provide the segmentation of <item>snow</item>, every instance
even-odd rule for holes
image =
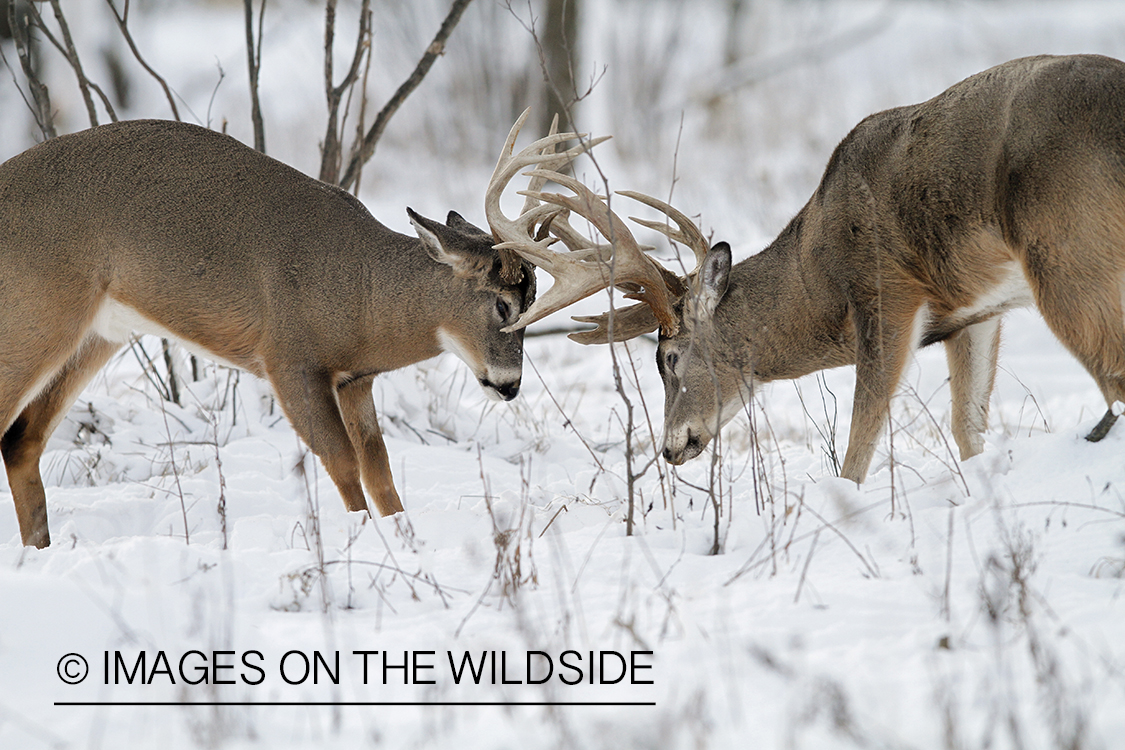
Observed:
[[[754,409],[724,430],[720,458],[707,453],[675,471],[649,460],[660,431],[662,393],[651,341],[616,348],[636,422],[636,534],[626,537],[625,404],[614,389],[611,353],[553,336],[528,338],[522,393],[512,404],[488,401],[464,365],[448,355],[376,379],[375,398],[405,515],[374,520],[346,512],[332,482],[291,431],[261,381],[210,365],[178,406],[162,402],[129,351],[106,366],[59,427],[42,462],[53,541],[46,551],[22,548],[5,478],[0,480],[0,748],[250,747],[539,748],[1125,748],[1125,427],[1095,445],[1081,439],[1105,409],[1094,383],[1030,310],[1008,314],[985,451],[960,463],[950,434],[947,371],[941,347],[920,351],[904,381],[867,482],[861,487],[833,477],[829,453],[845,449],[854,375],[850,368],[760,389]],[[616,136],[598,159],[613,188],[667,194],[743,257],[761,248],[807,198],[834,144],[866,113],[930,97],[964,76],[1021,54],[1087,51],[1125,57],[1125,10],[1113,2],[753,2],[739,28],[748,62],[722,69],[727,3],[587,3],[585,70],[609,66],[580,111],[582,128]],[[404,207],[439,216],[452,207],[481,224],[481,191],[513,114],[502,94],[474,97],[472,87],[536,72],[527,32],[502,4],[473,4],[431,77],[400,112],[366,171],[361,197],[384,223],[409,232]],[[199,118],[248,139],[241,6],[182,2],[160,9],[138,4],[131,22],[142,48]],[[295,0],[266,6],[263,88],[269,152],[315,174],[322,117],[320,10]],[[372,66],[373,99],[380,102],[408,73],[441,18],[445,3],[377,3],[377,65]],[[8,157],[34,142],[20,103],[7,82],[0,89],[0,156]],[[112,31],[95,3],[75,4],[74,33],[91,50]],[[67,131],[85,126],[64,69],[47,71]],[[129,116],[168,116],[162,94],[139,74]],[[643,667],[614,684],[590,684],[590,652],[618,676],[617,652]],[[90,674],[80,685],[63,682],[68,653],[85,657]],[[479,683],[453,679],[467,652],[483,671]],[[791,64],[789,51],[818,49],[821,57]],[[124,680],[143,652],[145,679]],[[58,705],[81,703],[173,702],[178,705]],[[340,67],[351,32],[338,31]],[[90,75],[105,77],[91,52]]]

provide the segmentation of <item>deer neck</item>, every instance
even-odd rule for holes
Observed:
[[[776,244],[733,267],[727,297],[716,311],[716,326],[720,335],[730,342],[737,342],[742,366],[758,382],[797,378],[815,371],[855,363],[855,335],[843,294],[831,285],[812,259],[799,255],[797,245],[781,246]]]

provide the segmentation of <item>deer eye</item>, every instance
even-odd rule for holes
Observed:
[[[510,308],[507,302],[502,298],[498,297],[496,303],[496,311],[502,321],[507,321],[510,313]]]
[[[671,351],[667,353],[665,360],[665,366],[668,371],[674,372],[679,360],[678,353]]]

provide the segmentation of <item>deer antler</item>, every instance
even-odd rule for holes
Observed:
[[[668,285],[677,299],[684,294],[691,279],[702,265],[709,249],[708,241],[693,221],[684,214],[665,202],[650,196],[632,191],[617,191],[619,195],[639,201],[663,213],[678,225],[675,230],[663,223],[645,220],[630,216],[630,220],[661,233],[670,239],[688,246],[692,250],[696,260],[695,268],[680,278],[660,265],[661,270],[672,279]],[[664,326],[656,317],[654,308],[647,304],[640,304],[592,316],[578,316],[571,318],[577,322],[593,324],[597,327],[568,334],[570,339],[583,344],[607,343],[627,340]],[[640,298],[633,295],[626,295],[632,298]]]
[[[513,253],[550,274],[555,279],[550,289],[532,304],[506,331],[515,331],[612,285],[624,291],[625,297],[643,303],[598,316],[575,318],[582,322],[598,323],[597,329],[571,334],[571,338],[582,343],[606,342],[611,339],[619,342],[660,327],[668,336],[677,333],[678,323],[673,306],[687,291],[686,281],[695,271],[680,277],[645,254],[651,248],[639,245],[626,224],[609,207],[607,200],[579,181],[554,171],[606,138],[593,139],[556,153],[559,144],[586,136],[573,133],[557,134],[557,117],[549,134],[513,155],[516,137],[530,110],[523,113],[510,131],[486,193],[486,214],[500,253]],[[678,226],[674,230],[661,223],[629,218],[691,248],[697,259],[696,271],[709,250],[706,238],[687,216],[659,199],[624,190],[618,194],[637,200],[667,215]],[[521,214],[513,220],[503,215],[499,205],[501,193],[516,173],[528,166],[536,167],[525,174],[530,177],[529,189],[518,193],[526,198]],[[571,227],[567,218],[573,213],[587,220],[609,244],[593,243]],[[547,181],[555,181],[574,195],[541,192]],[[570,252],[557,252],[550,247],[560,239]]]
[[[692,250],[696,260],[695,268],[684,277],[691,277],[701,266],[709,251],[709,242],[693,221],[684,214],[665,202],[650,196],[634,191],[618,191],[618,195],[634,199],[663,213],[677,224],[678,230],[673,230],[663,223],[645,220],[630,216],[629,220],[665,235],[670,239],[687,246]]]
[[[556,153],[556,146],[567,141],[584,138],[586,134],[570,133],[557,133],[557,116],[553,124],[549,135],[532,143],[517,154],[513,155],[514,145],[519,132],[530,113],[530,107],[522,113],[513,126],[505,142],[485,195],[485,211],[487,220],[502,257],[502,273],[507,279],[517,278],[518,256],[512,252],[518,247],[534,253],[548,252],[547,247],[557,239],[546,237],[535,239],[534,234],[535,225],[548,221],[560,211],[554,206],[545,206],[530,198],[526,200],[520,215],[514,219],[508,218],[500,208],[500,198],[506,186],[517,173],[529,166],[543,166],[549,169],[557,169],[608,138],[604,137],[583,142],[564,151]],[[542,188],[543,181],[536,182],[533,177],[532,187],[537,191]]]
[[[656,330],[660,325],[655,316],[651,307],[644,302],[592,316],[572,316],[572,321],[595,324],[595,328],[576,331],[568,334],[568,338],[578,343],[586,345],[625,341]]]
[[[517,329],[610,286],[616,286],[626,291],[626,297],[644,302],[651,308],[660,326],[671,335],[678,327],[672,308],[674,298],[684,293],[680,280],[645,254],[623,221],[610,209],[605,200],[579,181],[556,172],[538,169],[528,173],[534,178],[549,179],[572,191],[575,195],[522,191],[522,195],[557,206],[586,219],[609,242],[613,252],[606,258],[602,246],[591,245],[565,253],[550,251],[545,247],[529,252],[519,246],[511,248],[553,276],[555,281],[550,290],[533,304],[511,328]]]

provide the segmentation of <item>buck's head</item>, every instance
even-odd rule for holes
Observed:
[[[467,364],[488,396],[497,400],[511,401],[518,393],[521,383],[524,331],[505,331],[534,301],[536,291],[534,268],[516,256],[494,249],[492,235],[473,225],[455,212],[450,212],[444,225],[407,209],[412,223],[426,251],[433,260],[448,266],[459,283],[448,286],[443,306],[453,311],[436,329],[441,348],[454,354]]]
[[[731,251],[727,242],[719,242],[707,252],[699,268],[689,279],[687,292],[675,307],[677,329],[671,334],[661,331],[656,355],[657,367],[664,385],[665,407],[663,456],[670,463],[679,465],[700,454],[724,425],[740,411],[749,395],[749,386],[740,363],[731,360],[730,338],[732,327],[725,322],[722,303],[726,295],[731,267]]]

